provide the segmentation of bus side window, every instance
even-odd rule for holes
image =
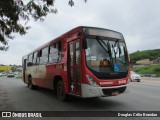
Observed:
[[[41,54],[40,60],[40,64],[43,64],[48,63],[48,47],[45,48],[40,51],[42,51]]]
[[[50,64],[52,62],[57,62],[61,61],[61,42],[56,42],[58,43],[55,43],[49,47],[49,60]]]
[[[33,64],[33,54],[30,54],[28,57],[27,66],[32,66]]]
[[[33,65],[36,65],[37,63],[37,58],[38,52],[35,52],[33,55]]]
[[[38,50],[37,61],[37,65],[40,64],[40,58],[42,55],[42,50],[40,50],[39,52]]]
[[[62,41],[58,42],[58,61],[61,61],[61,42]]]

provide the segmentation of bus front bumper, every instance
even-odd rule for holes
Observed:
[[[127,85],[116,86],[106,87],[95,87],[87,84],[83,84],[81,85],[82,89],[82,98],[98,97],[109,96],[114,96],[119,94],[125,91],[125,89]]]

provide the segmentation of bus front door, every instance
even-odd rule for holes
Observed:
[[[68,47],[69,47],[68,56],[68,72],[69,78],[68,76],[69,84],[69,92],[72,94],[80,95],[81,93],[81,71],[80,69],[81,65],[80,58],[81,60],[80,51],[80,40],[76,40],[76,41],[69,42]]]

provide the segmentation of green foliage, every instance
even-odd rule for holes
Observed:
[[[157,77],[160,77],[160,65],[150,65],[149,66],[141,67],[133,68],[130,70],[137,72],[135,73],[144,74],[156,74]]]
[[[43,21],[45,16],[49,13],[53,13],[55,14],[58,12],[56,8],[54,8],[54,4],[55,0],[26,0],[28,1],[20,0],[0,0],[0,41],[3,45],[4,46],[0,46],[0,50],[8,50],[8,42],[9,40],[14,38],[13,33],[17,33],[21,35],[24,35],[30,27],[26,25],[30,19],[31,18],[32,18],[36,21],[38,20]],[[71,7],[74,6],[74,1],[72,0],[68,0],[68,3]],[[88,0],[84,0],[85,2]],[[21,24],[24,23],[26,24]],[[23,19],[23,23],[22,21]]]
[[[160,67],[156,67],[152,70],[155,72],[159,72],[160,74]]]
[[[158,58],[159,56],[160,58],[160,49],[156,49],[154,50],[150,50],[138,51],[130,54],[131,64],[135,64],[137,60],[146,59],[154,60]]]

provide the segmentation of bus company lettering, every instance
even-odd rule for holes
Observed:
[[[108,81],[104,82],[100,82],[100,85],[112,85],[113,83],[113,81]]]

